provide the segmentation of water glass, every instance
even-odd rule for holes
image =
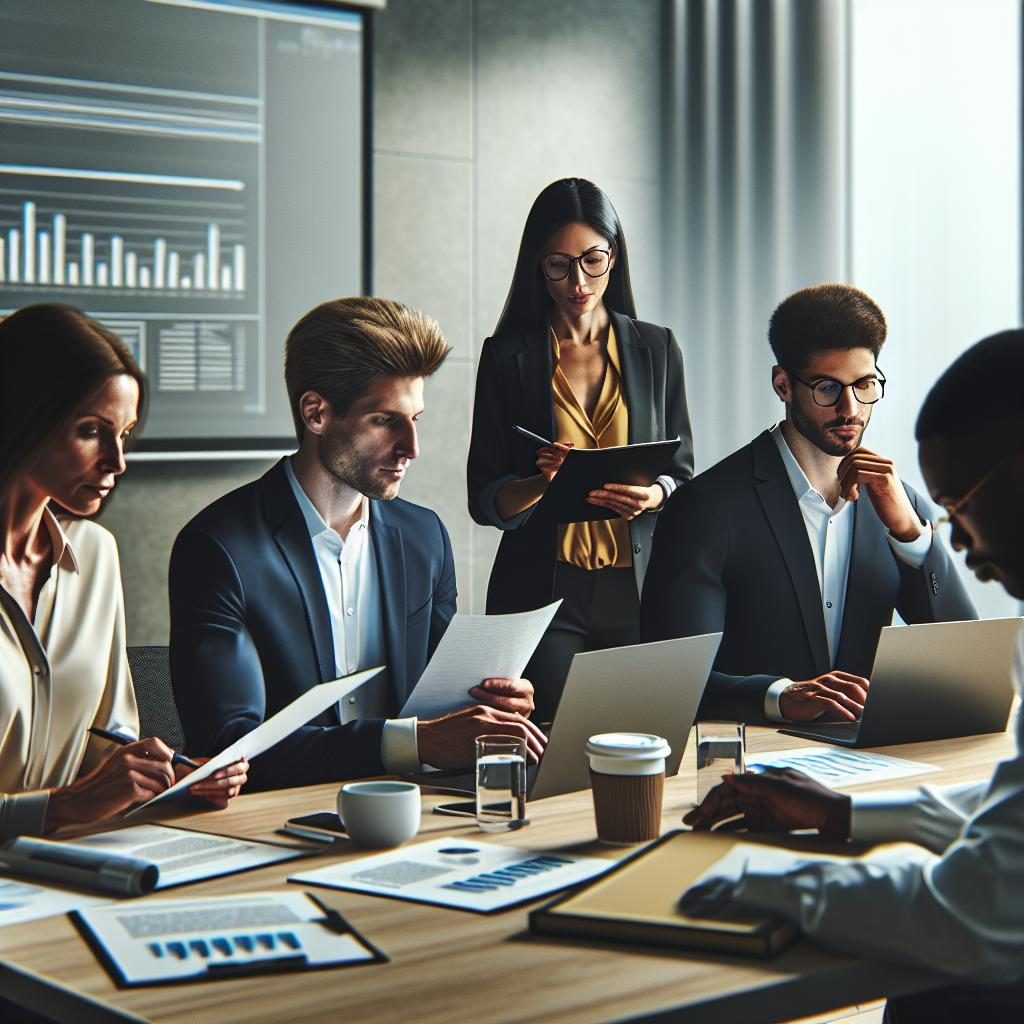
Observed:
[[[697,735],[696,770],[697,786],[696,801],[699,805],[711,789],[722,781],[722,775],[737,774],[744,772],[745,742],[745,723],[714,721],[698,721],[696,725]]]
[[[478,826],[484,831],[495,832],[517,829],[526,824],[526,739],[500,735],[484,735],[476,738],[476,818]]]

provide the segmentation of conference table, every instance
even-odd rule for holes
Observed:
[[[711,1022],[718,1024],[784,1021],[936,985],[938,975],[839,955],[802,939],[774,959],[766,960],[531,936],[527,924],[528,906],[489,916],[322,888],[316,894],[389,956],[390,963],[119,990],[65,915],[0,928],[0,993],[61,1022],[151,1021],[155,1024],[274,1024],[342,1019],[363,1022],[576,1022],[612,1021]],[[334,807],[337,784],[239,796],[226,811],[198,813],[182,808],[151,820],[214,833],[289,843],[275,831],[291,816]],[[567,850],[615,859],[624,851],[597,843],[589,791],[530,803],[528,828],[485,839],[531,850]],[[984,779],[997,761],[1013,753],[1012,736],[1003,733],[884,748],[884,753],[936,765],[942,771],[870,787],[892,789]],[[142,898],[188,898],[294,888],[287,875],[365,854],[343,839],[306,860],[287,862]],[[679,774],[666,784],[663,830],[675,828],[695,797],[695,770],[691,740]],[[414,841],[444,837],[482,838],[473,821],[432,814],[430,809],[445,797],[424,793],[422,828]],[[808,745],[768,729],[748,729],[748,750],[756,753]],[[817,839],[805,837],[809,848],[827,850]]]

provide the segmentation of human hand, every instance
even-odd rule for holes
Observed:
[[[440,718],[417,722],[417,737],[420,760],[437,768],[459,768],[471,766],[475,757],[474,742],[477,736],[497,734],[523,738],[526,742],[527,758],[532,764],[539,761],[547,742],[546,737],[536,725],[521,715],[478,705],[451,713]]]
[[[538,449],[536,462],[538,469],[549,483],[556,474],[566,456],[573,446],[572,442],[567,443],[556,442]]]
[[[858,500],[861,488],[865,490],[881,521],[897,541],[914,541],[922,532],[923,526],[909,499],[892,460],[860,446],[845,456],[840,462],[837,472],[839,479],[841,496],[850,501]]]
[[[249,765],[247,759],[243,758],[217,771],[205,779],[189,787],[190,795],[205,800],[218,809],[226,808],[230,800],[237,796],[247,781],[247,772]],[[178,780],[186,777],[195,770],[188,765],[175,765],[175,770]],[[199,765],[207,762],[210,758],[194,758]]]
[[[819,719],[825,721],[856,721],[862,716],[870,682],[865,678],[834,669],[814,679],[794,682],[785,688],[779,698],[779,706],[782,716],[789,721],[809,721]]]
[[[824,838],[838,840],[849,838],[851,801],[849,797],[829,789],[802,772],[789,768],[781,769],[769,767],[761,774],[748,773],[724,776],[723,782],[710,791],[700,805],[684,816],[683,822],[697,830],[708,830],[721,821],[741,815],[744,819],[740,824],[755,832],[775,832],[816,827]]]
[[[174,783],[172,763],[173,751],[157,737],[149,737],[116,748],[95,768],[69,785],[53,790],[48,801],[44,831],[50,831],[65,825],[99,822],[133,805],[151,799]]]
[[[656,483],[649,486],[632,485],[615,483],[606,483],[604,487],[590,491],[585,499],[588,503],[611,509],[626,520],[633,520],[645,511],[659,508],[664,501],[665,495],[664,489]]]
[[[504,711],[517,713],[528,718],[534,710],[534,688],[529,680],[521,678],[515,679],[495,677],[484,679],[482,683],[469,689],[468,695],[481,704]]]

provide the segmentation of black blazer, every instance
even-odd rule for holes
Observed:
[[[830,662],[817,573],[799,505],[775,441],[767,431],[674,493],[658,521],[651,566],[642,595],[641,634],[645,641],[723,631],[724,635],[699,711],[700,718],[763,722],[763,701],[768,686],[778,678],[809,679],[836,668],[869,678],[881,628],[891,623],[894,608],[910,623],[975,619],[977,614],[941,541],[935,536],[923,567],[915,570],[894,556],[886,531],[867,496],[857,501],[844,614],[834,667]],[[904,485],[917,513],[927,520],[927,504],[913,489]]]
[[[171,622],[170,653],[172,682],[189,752],[212,756],[312,687],[336,677],[332,627],[309,531],[280,461],[258,480],[229,493],[198,514],[179,534],[171,555],[169,578]],[[392,709],[399,710],[419,677],[456,609],[456,584],[451,546],[447,531],[434,512],[399,499],[371,503],[370,528],[379,581]],[[384,772],[380,751],[383,719],[369,719],[343,725],[333,707],[252,762],[249,788],[281,788]]]
[[[508,481],[537,474],[535,443],[512,430],[518,424],[544,437],[553,438],[555,428],[551,380],[554,371],[549,336],[545,330],[508,332],[485,340],[478,369],[467,477],[470,515],[478,524],[495,526],[503,532],[489,582],[486,610],[491,614],[536,608],[552,600],[558,528],[553,525],[530,525],[530,509],[509,520],[501,520],[494,507],[494,495]],[[680,484],[692,477],[693,453],[681,352],[670,330],[609,311],[621,354],[623,387],[629,414],[629,443],[637,443],[681,437],[682,442],[666,472]],[[647,513],[630,522],[633,561],[639,594],[648,564],[656,514]]]

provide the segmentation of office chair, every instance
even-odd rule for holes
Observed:
[[[169,649],[165,646],[128,646],[127,653],[139,711],[141,737],[157,736],[173,749],[181,750],[184,745],[184,736],[171,685],[169,662]]]

